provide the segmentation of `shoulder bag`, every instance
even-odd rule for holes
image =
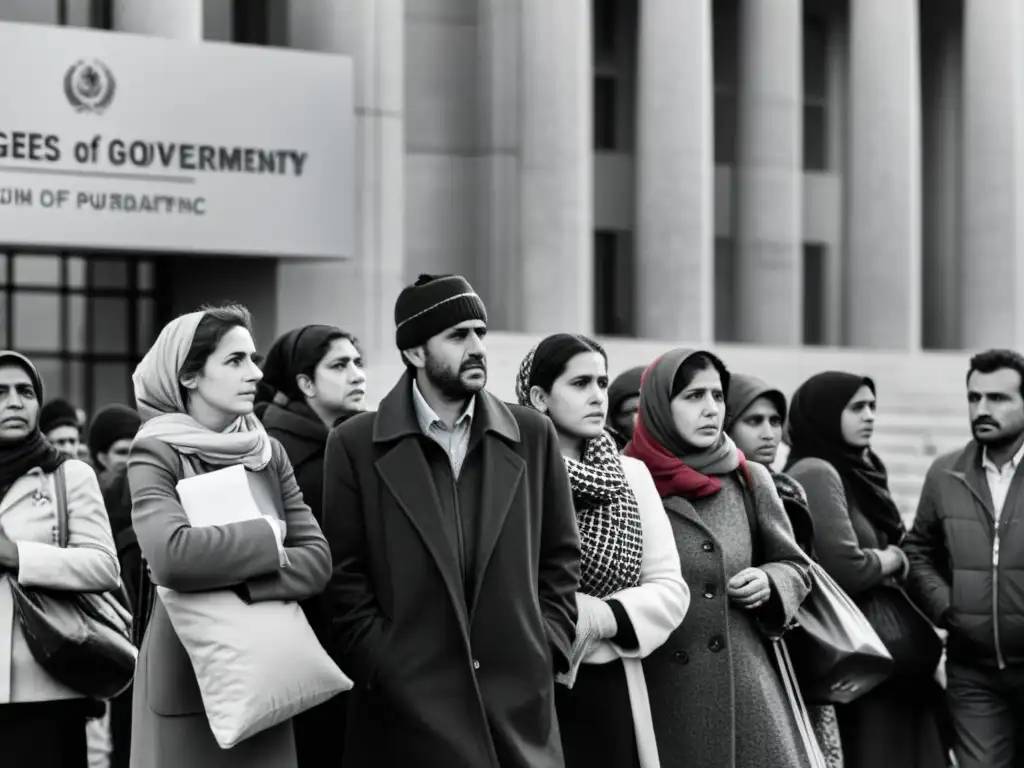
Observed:
[[[793,624],[786,634],[786,639],[803,696],[808,704],[845,704],[855,700],[888,679],[893,670],[893,659],[886,646],[862,611],[825,570],[797,547],[809,571],[812,587],[797,613]],[[749,491],[745,496],[752,537],[756,538],[757,531],[752,502]]]
[[[15,606],[26,642],[37,663],[57,681],[86,697],[104,700],[112,699],[128,688],[134,677],[137,652],[131,640],[132,619],[123,585],[113,592],[87,593],[23,587],[14,579],[10,579]],[[54,475],[58,546],[65,549],[68,544],[68,513],[64,466],[60,465]]]

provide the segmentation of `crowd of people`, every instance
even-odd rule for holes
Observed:
[[[358,338],[333,326],[312,325],[289,331],[258,355],[247,309],[234,305],[207,308],[169,322],[134,373],[135,409],[113,404],[95,415],[83,443],[81,414],[64,401],[44,401],[44,384],[31,360],[12,350],[0,354],[0,756],[10,768],[165,768],[437,766],[447,768],[943,768],[1013,768],[1024,761],[1024,567],[1024,496],[1018,471],[1024,454],[1024,356],[994,349],[972,357],[965,383],[973,438],[963,450],[935,460],[909,532],[890,493],[885,465],[871,449],[879,391],[864,374],[827,371],[805,380],[792,397],[705,349],[672,348],[647,365],[611,377],[612,363],[598,341],[570,332],[540,340],[518,367],[513,404],[487,392],[486,306],[462,276],[424,276],[401,292],[395,307],[395,337],[407,371],[372,411],[366,409],[368,382]],[[275,723],[226,750],[214,736],[195,666],[164,599],[168,591],[199,594],[230,590],[246,604],[296,601],[321,646],[353,683],[351,690]],[[37,655],[15,598],[22,588],[73,594],[117,589],[127,592],[138,656],[132,688],[103,703],[69,687]],[[781,652],[813,590],[815,568],[827,573],[885,639],[893,663],[887,679],[864,692],[805,699]],[[237,523],[193,527],[179,491],[184,479],[241,466],[261,515]],[[943,660],[903,653],[907,610],[946,643]],[[59,546],[54,519],[67,506],[67,547]],[[790,447],[783,470],[776,469],[783,441]]]

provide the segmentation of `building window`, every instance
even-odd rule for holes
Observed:
[[[233,38],[235,42],[248,44],[265,45],[269,43],[269,12],[267,0],[234,0],[232,8]]]
[[[599,229],[595,232],[594,251],[594,324],[597,335],[635,336],[634,299],[634,277],[631,236],[626,232]]]
[[[716,238],[714,252],[714,333],[716,341],[723,342],[736,341],[735,301],[735,271],[734,242],[728,238]]]
[[[600,75],[595,78],[594,91],[594,135],[595,149],[603,151],[612,151],[618,148],[616,125],[617,120],[616,97],[616,82],[614,78],[606,75]]]
[[[112,0],[91,0],[90,5],[90,26],[97,29],[109,30],[113,30],[113,15]]]
[[[828,318],[826,310],[828,290],[827,275],[827,247],[823,244],[805,243],[803,247],[803,344],[808,345],[826,345]]]
[[[829,169],[828,154],[828,114],[829,110],[828,65],[828,26],[826,18],[806,17],[804,25],[803,63],[804,97],[803,115],[804,119],[804,145],[803,149],[804,169],[811,171],[825,171]]]
[[[609,64],[614,65],[617,57],[617,51],[618,21],[616,11],[616,3],[621,3],[621,0],[593,0],[593,46],[595,61],[601,64]]]
[[[713,42],[714,113],[713,118],[715,164],[730,165],[735,164],[736,154],[738,73],[739,69],[739,7],[736,0],[717,0],[712,6]]]
[[[155,338],[157,328],[154,265],[148,260],[111,256],[81,256],[64,253],[49,255],[38,254],[0,253],[0,347],[11,347],[33,359],[44,378],[47,398],[63,397],[90,413],[111,402],[131,403],[131,372]]]

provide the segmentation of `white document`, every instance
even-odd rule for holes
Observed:
[[[182,505],[193,527],[201,527],[223,525],[256,519],[262,516],[249,485],[245,466],[238,464],[230,467],[183,479],[177,483],[176,489]]]

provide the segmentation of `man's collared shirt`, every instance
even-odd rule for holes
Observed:
[[[453,428],[449,428],[424,399],[415,380],[412,384],[414,406],[419,426],[423,434],[441,446],[448,456],[455,479],[459,479],[460,471],[468,451],[473,416],[475,409],[475,397],[471,397],[469,405],[457,420]]]
[[[996,522],[999,521],[1008,493],[1011,484],[1017,469],[1024,457],[1024,445],[1002,468],[997,468],[988,456],[987,447],[983,453],[982,462],[992,499]]]

